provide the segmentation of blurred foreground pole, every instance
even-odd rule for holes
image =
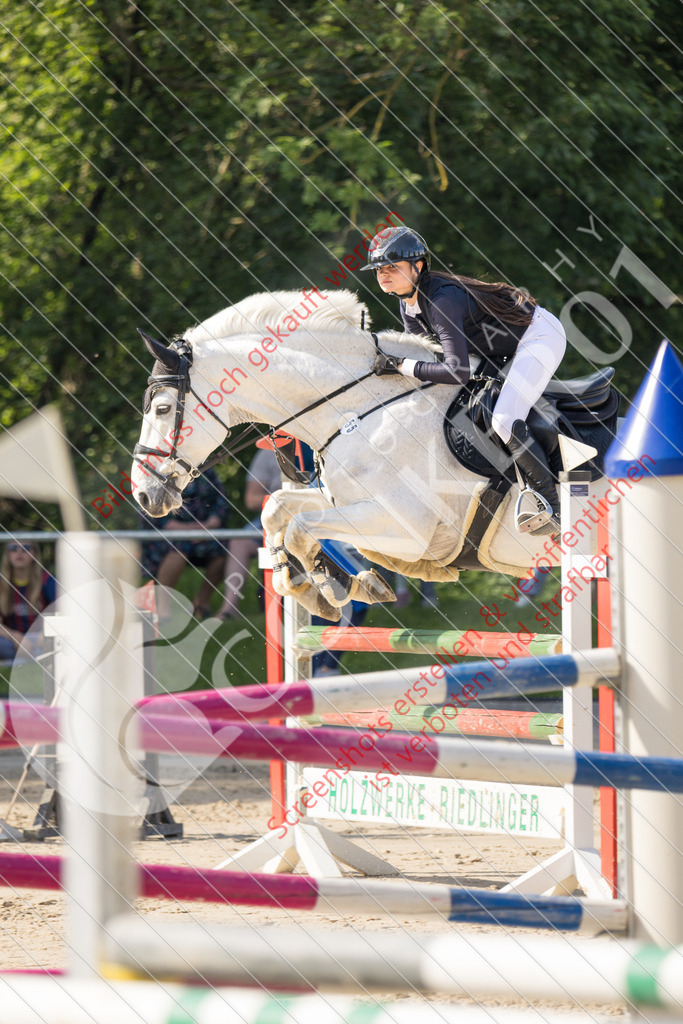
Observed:
[[[623,657],[623,670],[617,752],[680,758],[683,733],[683,534],[683,368],[669,343],[664,341],[606,458],[606,471],[612,485],[606,494],[616,513],[613,520],[615,571],[613,587],[615,645]],[[620,834],[619,892],[632,904],[631,933],[658,943],[683,943],[683,797],[674,794],[630,790],[621,796],[623,830]]]
[[[110,917],[129,910],[135,893],[135,872],[129,849],[140,786],[140,764],[135,741],[128,751],[123,744],[124,725],[143,690],[142,650],[133,599],[135,562],[130,549],[120,542],[102,539],[91,533],[68,533],[58,542],[58,574],[61,586],[60,613],[65,653],[64,699],[61,703],[63,731],[60,749],[66,839],[69,851],[65,874],[68,908],[71,973],[81,977],[98,977],[104,962],[104,941]],[[126,595],[123,584],[130,584]]]

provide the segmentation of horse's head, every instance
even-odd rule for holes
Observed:
[[[225,439],[228,428],[205,403],[195,391],[192,380],[197,371],[192,371],[193,353],[191,345],[183,339],[167,345],[140,330],[145,346],[156,359],[145,393],[143,404],[143,425],[139,441],[134,450],[134,460],[131,474],[135,498],[144,511],[155,517],[163,516],[182,506],[182,492],[192,478],[197,476],[210,453]]]

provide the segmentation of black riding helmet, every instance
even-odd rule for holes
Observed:
[[[430,265],[430,253],[422,237],[410,228],[402,226],[386,228],[380,232],[371,240],[368,253],[368,262],[361,270],[376,270],[380,267],[403,261],[416,262],[421,259],[425,264],[424,270],[428,270]]]

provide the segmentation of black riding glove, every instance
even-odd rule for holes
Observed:
[[[402,361],[400,358],[378,351],[371,371],[377,376],[400,374],[400,368]]]

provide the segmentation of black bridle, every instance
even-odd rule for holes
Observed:
[[[192,394],[198,401],[225,430],[230,437],[231,431],[191,387],[190,374],[193,358],[192,348],[185,339],[180,339],[167,346],[179,356],[178,372],[160,375],[150,375],[143,403],[143,414],[149,412],[154,393],[160,389],[168,387],[177,389],[177,395],[173,429],[171,435],[170,448],[167,452],[159,448],[150,448],[139,443],[135,446],[133,454],[135,461],[144,466],[158,479],[168,486],[180,493],[172,479],[178,475],[174,466],[178,465],[194,479],[229,454],[220,450],[211,460],[207,460],[199,467],[194,467],[185,459],[178,456],[178,440],[181,426],[185,411],[185,402],[188,394]],[[137,456],[153,456],[171,460],[172,472],[167,475],[162,474],[146,460]]]
[[[227,436],[231,437],[231,430],[209,406],[197,394],[191,386],[190,371],[193,361],[191,344],[182,338],[172,343],[167,347],[179,356],[178,372],[161,375],[150,375],[143,405],[143,413],[149,412],[154,394],[159,389],[169,387],[178,389],[170,451],[136,444],[133,454],[134,460],[142,465],[167,486],[181,494],[172,480],[178,475],[174,467],[178,464],[193,480],[215,465],[228,459],[255,442],[269,435],[272,441],[280,430],[294,420],[310,412],[372,376],[372,370],[329,393],[265,432],[255,424],[250,424],[231,445],[223,446],[197,468],[178,455],[178,437],[185,411],[186,395],[191,394],[227,432]],[[167,475],[161,473],[147,461],[138,456],[153,456],[171,460],[172,472]],[[280,459],[280,449],[273,445],[282,469],[290,475]],[[309,478],[298,473],[294,478],[307,483]],[[372,333],[375,346],[379,348],[377,336]],[[322,447],[327,447],[331,438]]]

